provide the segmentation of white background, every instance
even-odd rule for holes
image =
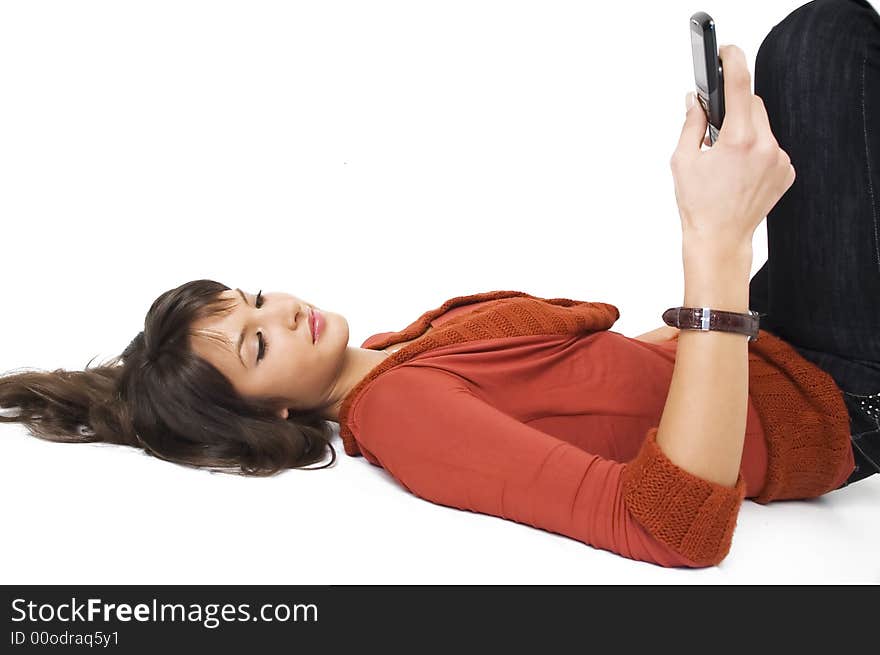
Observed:
[[[352,346],[378,332],[398,330],[453,296],[501,289],[616,304],[622,313],[613,329],[631,337],[662,325],[661,312],[683,300],[679,220],[668,163],[684,119],[684,94],[694,88],[688,17],[701,9],[715,18],[719,43],[735,43],[745,51],[753,76],[755,55],[766,33],[802,2],[791,0],[615,3],[535,1],[206,2],[152,0],[148,2],[3,2],[0,25],[0,218],[2,222],[0,368],[82,369],[91,358],[117,355],[141,328],[152,299],[187,280],[206,277],[253,292],[282,290],[347,317]],[[342,452],[333,468],[254,480],[178,467],[124,446],[53,444],[29,436],[21,425],[0,425],[0,523],[0,580],[11,583],[533,583],[880,582],[880,476],[814,500],[760,505],[744,502],[729,557],[714,569],[674,570],[630,560],[530,526],[433,504],[409,494],[381,469]],[[767,260],[764,223],[755,236],[753,273]]]

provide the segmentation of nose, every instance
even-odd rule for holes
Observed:
[[[296,330],[300,324],[304,324],[308,330],[309,308],[307,305],[301,305],[296,307],[293,314],[292,329]]]

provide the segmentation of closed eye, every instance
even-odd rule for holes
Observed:
[[[268,351],[268,342],[259,330],[257,333],[259,349],[258,350],[257,363],[259,363],[265,356]],[[260,290],[256,296],[255,307],[261,308],[266,300],[262,297],[262,290]]]

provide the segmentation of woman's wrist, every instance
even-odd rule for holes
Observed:
[[[683,260],[685,283],[685,292],[684,305],[690,307],[709,307],[720,310],[738,312],[748,312],[750,274],[753,258],[751,242],[747,244],[724,242],[717,240],[702,240],[685,236],[683,240]]]
[[[753,259],[753,249],[751,241],[740,238],[725,238],[715,235],[708,236],[693,230],[684,230],[682,234],[682,253],[685,264],[694,260],[700,260],[711,257],[720,263],[728,265],[741,265],[747,260],[750,267]]]

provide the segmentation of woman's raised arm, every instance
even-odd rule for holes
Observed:
[[[762,100],[751,92],[751,79],[743,51],[729,44],[718,49],[724,66],[726,115],[716,144],[705,152],[701,150],[707,126],[706,116],[697,102],[690,105],[677,148],[670,161],[683,231],[682,247],[685,281],[684,305],[744,313],[748,311],[750,270],[752,262],[752,239],[755,229],[794,181],[794,169],[773,136]],[[718,331],[682,330],[679,336],[675,367],[657,436],[657,444],[670,460],[694,475],[717,484],[735,487],[740,469],[748,405],[748,338],[741,334]]]

